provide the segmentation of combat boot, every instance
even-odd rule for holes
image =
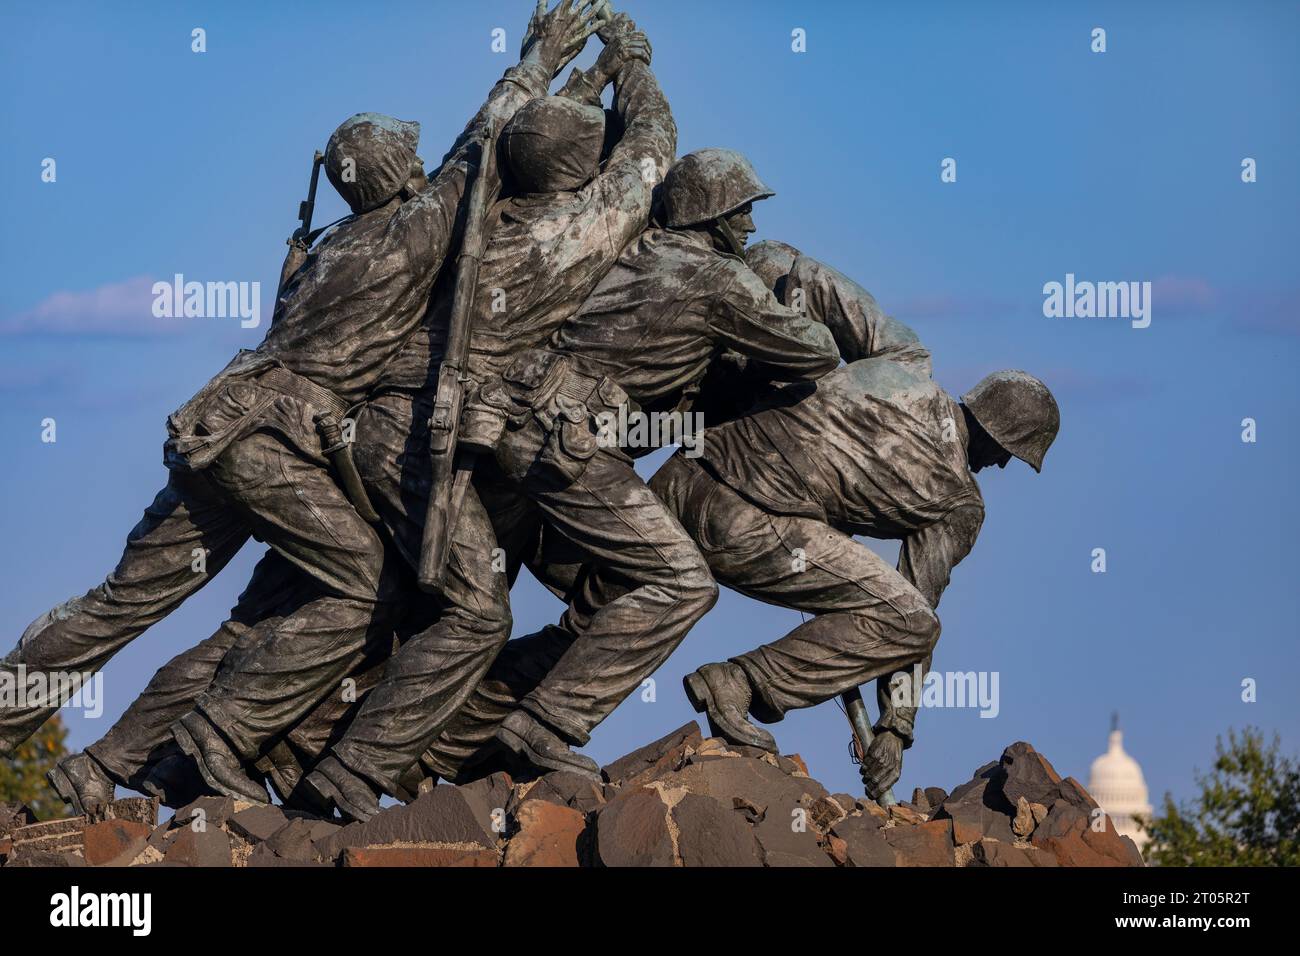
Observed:
[[[525,711],[516,709],[503,721],[495,737],[513,752],[537,768],[570,771],[598,782],[603,782],[599,765],[589,758],[572,750],[567,743]]]
[[[142,791],[159,798],[161,805],[177,809],[187,805],[200,797],[217,795],[217,791],[211,788],[203,778],[193,760],[181,753],[167,755],[152,767],[139,785]]]
[[[752,698],[752,690],[744,671],[733,662],[708,663],[684,678],[683,683],[688,698],[695,711],[706,714],[712,735],[722,738],[730,743],[758,748],[775,754],[779,752],[775,739],[768,731],[754,725],[747,717]]]
[[[199,713],[191,712],[172,724],[171,729],[178,746],[193,759],[206,783],[224,795],[260,804],[269,804],[265,783],[250,776],[239,758],[212,724]]]
[[[315,792],[324,802],[333,804],[346,819],[362,822],[368,821],[381,810],[378,796],[371,785],[332,756],[326,756],[304,779],[304,787]]]
[[[62,758],[46,776],[51,785],[63,800],[70,805],[76,815],[93,815],[114,800],[115,783],[99,763],[87,753],[81,752]]]

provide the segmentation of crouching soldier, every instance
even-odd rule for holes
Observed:
[[[720,663],[706,664],[684,679],[691,705],[707,715],[714,732],[733,742],[776,751],[773,736],[750,721],[777,722],[791,709],[810,707],[877,677],[882,715],[864,766],[864,780],[874,796],[898,780],[902,751],[912,743],[916,696],[901,693],[899,707],[890,690],[918,662],[926,669],[941,629],[935,611],[953,568],[972,550],[985,510],[974,473],[1017,456],[1038,471],[1059,427],[1058,405],[1044,384],[1022,371],[1002,371],[987,377],[957,401],[932,381],[929,354],[907,329],[865,304],[848,280],[787,248],[784,262],[767,262],[788,288],[805,288],[806,300],[840,303],[828,322],[863,356],[825,376],[801,394],[788,386],[736,419],[708,429],[699,460],[675,454],[650,482],[695,539],[719,583],[765,602],[816,615],[779,640]],[[902,541],[897,571],[853,538],[855,534]],[[845,321],[844,305],[868,322]]]

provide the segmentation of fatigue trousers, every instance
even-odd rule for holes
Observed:
[[[509,606],[510,564],[496,534],[499,527],[505,536],[522,540],[535,533],[536,521],[519,510],[525,503],[497,485],[476,481],[468,488],[452,536],[446,583],[435,620],[405,640],[331,752],[337,759],[387,793],[397,795],[402,778],[449,719],[463,705],[509,637],[512,622]],[[412,566],[417,568],[432,485],[428,422],[432,409],[432,393],[392,392],[375,397],[358,416],[354,459],[397,548]],[[491,519],[481,494],[494,504]]]
[[[72,673],[88,678],[129,642],[173,610],[223,568],[250,536],[264,541],[314,580],[314,593],[303,603],[316,627],[301,628],[298,613],[257,625],[262,643],[269,638],[292,642],[296,659],[316,665],[306,679],[262,670],[239,691],[205,695],[197,703],[246,756],[254,753],[260,740],[294,724],[347,669],[344,659],[356,656],[381,604],[382,540],[360,517],[334,481],[323,459],[315,460],[300,449],[316,439],[306,426],[298,441],[290,442],[282,431],[259,430],[233,443],[199,474],[173,470],[167,483],[129,536],[121,560],[103,584],[45,614],[26,629],[17,647],[0,664],[0,668],[15,681],[36,670],[49,675]],[[63,700],[26,701],[22,707],[0,704],[0,751],[12,750],[40,726]],[[280,399],[284,421],[310,422],[310,411],[286,396]],[[240,719],[255,715],[246,727]]]
[[[524,426],[507,435],[496,455],[505,477],[515,481],[543,516],[547,531],[563,538],[593,572],[611,584],[607,587],[585,587],[574,595],[558,626],[572,641],[539,682],[520,700],[520,705],[572,744],[585,745],[592,730],[672,654],[695,622],[717,602],[717,587],[698,549],[677,520],[636,473],[630,459],[619,450],[597,447],[585,461],[566,460],[565,442],[556,442],[555,430],[563,425],[545,426],[534,414]]]
[[[709,473],[705,466],[678,453],[661,467],[649,484],[693,536],[719,583],[761,601],[817,615],[782,638],[730,659],[744,670],[754,690],[753,715],[766,723],[780,720],[788,710],[812,706],[873,679],[927,659],[940,633],[938,618],[921,593],[870,549],[824,522],[804,517],[771,514],[751,503]]]

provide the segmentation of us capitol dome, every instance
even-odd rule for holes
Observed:
[[[1121,732],[1118,727],[1118,717],[1114,716],[1107,751],[1092,762],[1088,790],[1113,821],[1117,832],[1133,839],[1141,850],[1149,838],[1135,823],[1134,816],[1150,817],[1152,808],[1148,801],[1148,791],[1140,765],[1123,749]]]

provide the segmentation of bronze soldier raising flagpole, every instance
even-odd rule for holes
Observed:
[[[940,632],[937,608],[954,568],[971,551],[985,514],[975,473],[1018,456],[1038,470],[1060,424],[1048,386],[1022,371],[995,372],[957,400],[932,381],[929,351],[853,280],[783,242],[748,247],[755,205],[776,195],[738,151],[704,147],[677,158],[677,124],[653,69],[650,39],[605,0],[563,0],[534,10],[520,53],[432,174],[422,169],[418,124],[371,112],[344,121],[317,155],[281,276],[274,321],[259,347],[241,353],[168,420],[168,483],[129,537],[121,562],[102,585],[35,620],[0,669],[91,673],[215,576],[251,536],[270,546],[229,618],[212,636],[170,660],[103,739],[59,763],[50,779],[76,812],[96,812],[120,786],[148,790],[175,806],[207,793],[267,804],[266,781],[289,806],[366,822],[387,796],[409,801],[434,777],[460,782],[504,761],[525,777],[554,772],[600,786],[608,774],[581,750],[604,719],[669,657],[716,601],[720,584],[757,600],[813,615],[784,637],[687,674],[684,695],[726,744],[777,756],[776,738],[757,724],[842,696],[858,741],[869,795],[887,804],[915,730],[914,668],[927,669]],[[686,414],[704,417],[702,456],[677,451],[647,483],[634,463],[661,443],[608,432],[607,423]],[[510,585],[524,566],[566,603],[558,622],[511,641]],[[0,751],[12,752],[62,701],[0,707]],[[328,227],[311,229],[321,168],[351,212]],[[593,66],[549,87],[595,33],[603,44]],[[856,535],[903,541],[897,568],[890,567]],[[873,725],[857,687],[874,679],[880,715]]]

